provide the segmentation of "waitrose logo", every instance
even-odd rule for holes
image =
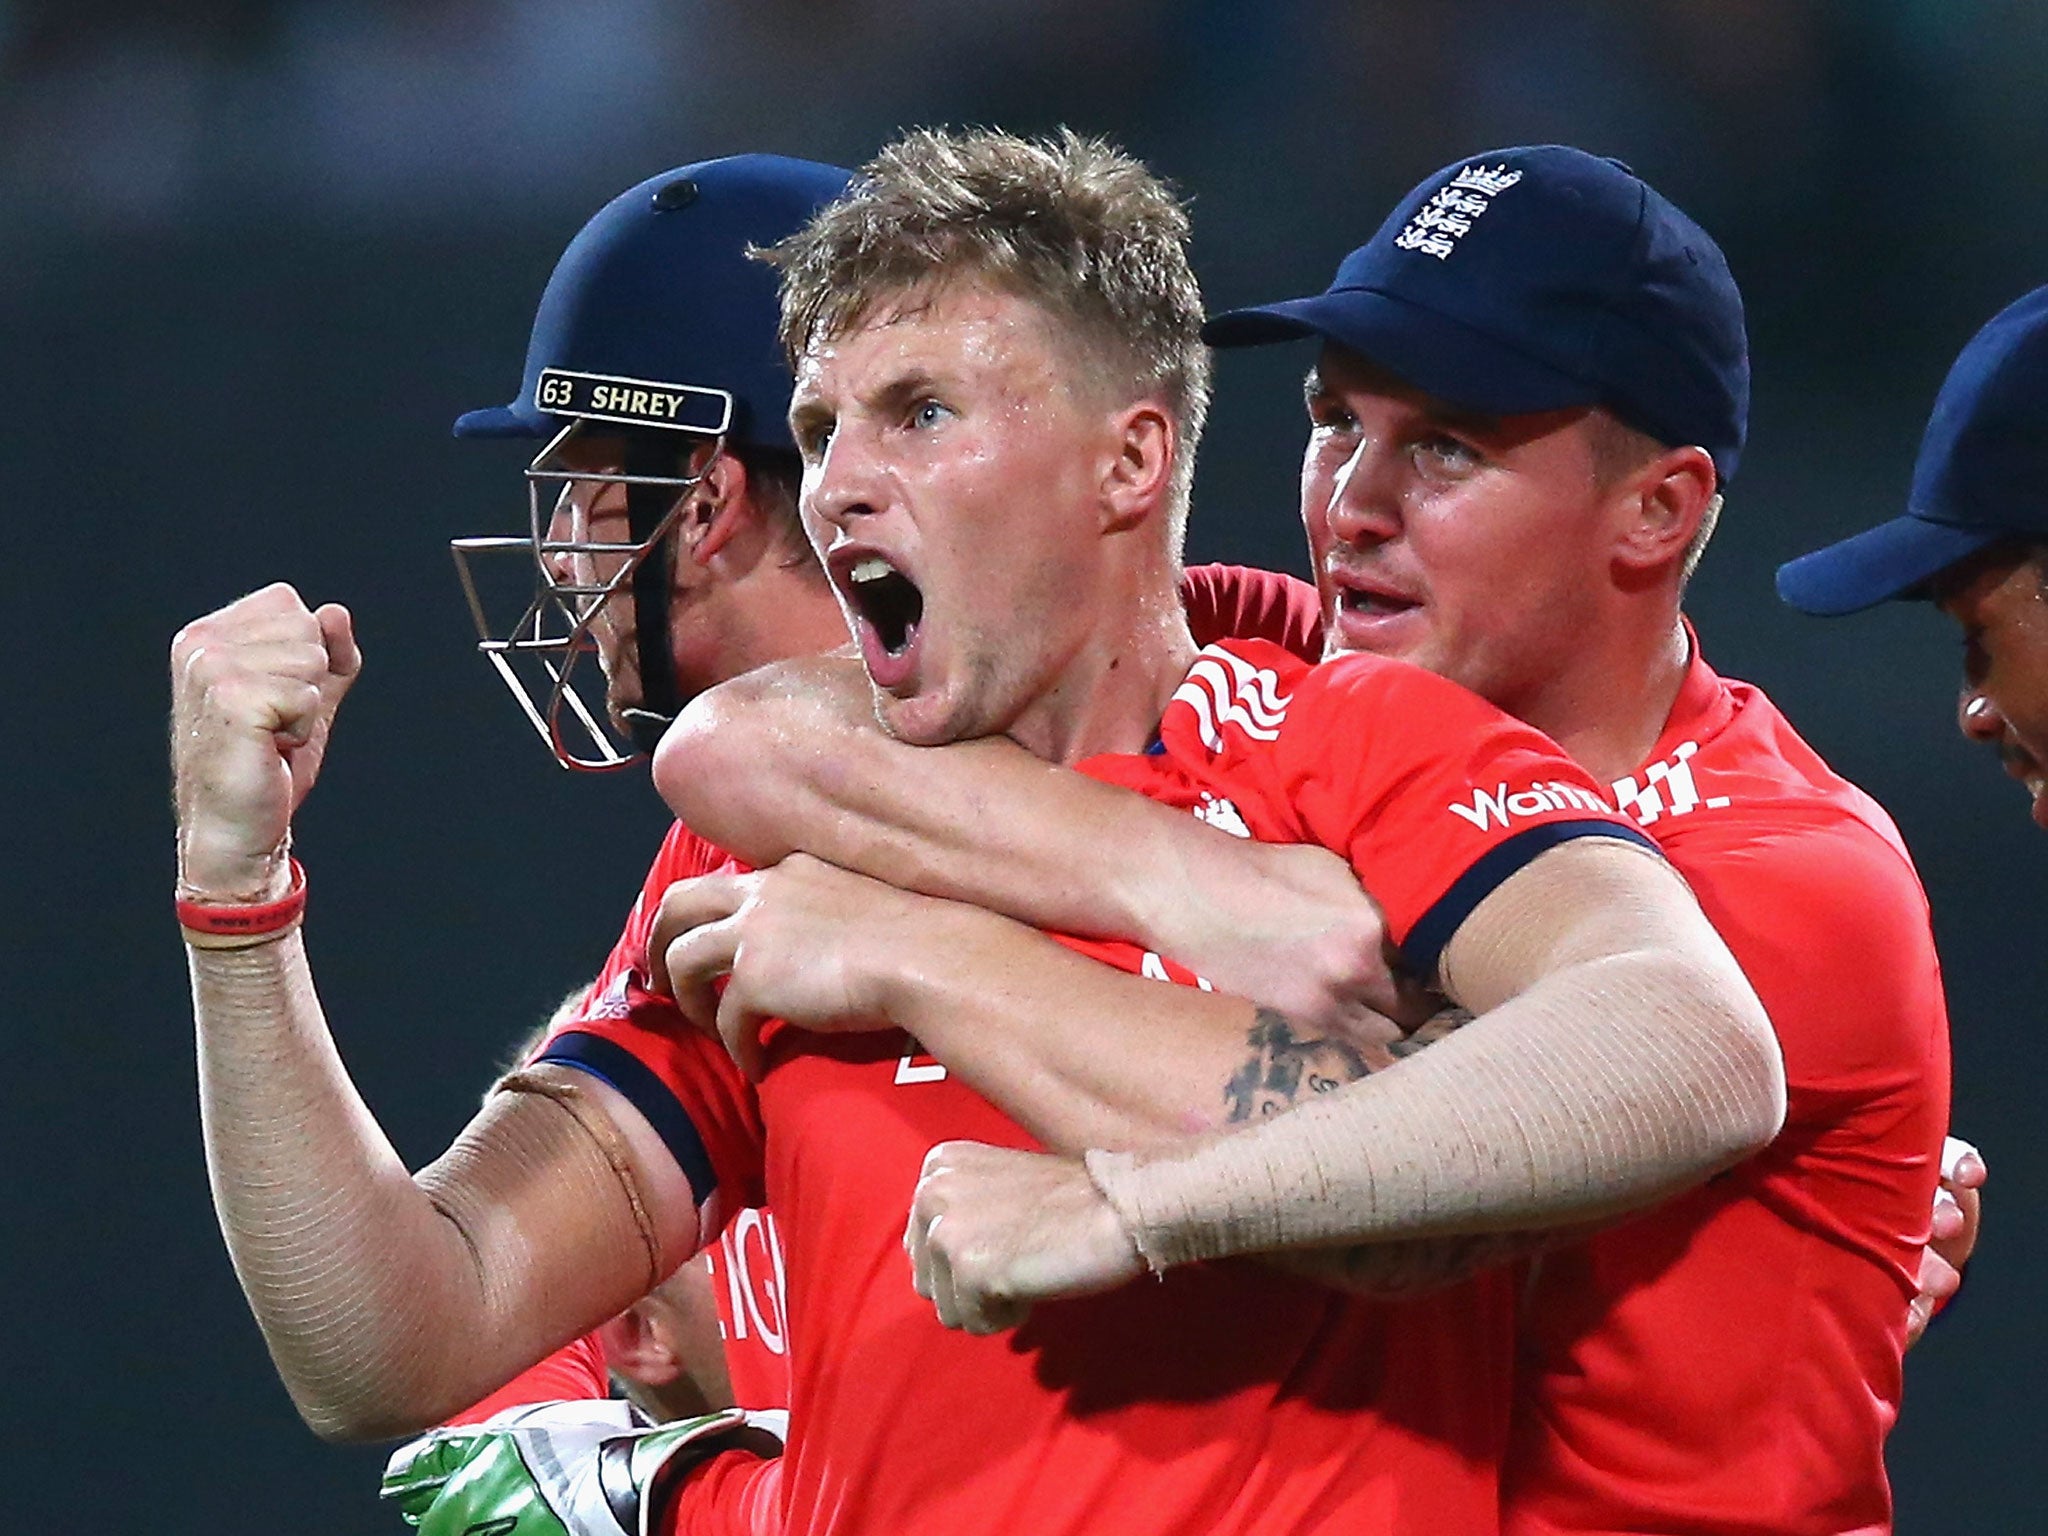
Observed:
[[[1561,782],[1537,783],[1512,791],[1505,782],[1496,785],[1492,793],[1475,787],[1469,804],[1453,801],[1446,809],[1483,832],[1496,825],[1504,828],[1517,819],[1529,819],[1568,810],[1613,815],[1613,807],[1594,790],[1582,786]]]

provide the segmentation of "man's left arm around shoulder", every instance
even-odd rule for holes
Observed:
[[[1430,1049],[1239,1132],[1176,1148],[1060,1159],[950,1143],[933,1150],[906,1235],[921,1289],[949,1321],[978,1330],[1013,1325],[1036,1299],[1108,1288],[1141,1271],[1233,1254],[1319,1248],[1318,1272],[1342,1274],[1353,1246],[1367,1266],[1379,1245],[1581,1227],[1645,1206],[1697,1183],[1768,1144],[1783,1122],[1783,1064],[1763,1007],[1681,880],[1655,856],[1615,838],[1578,838],[1551,849],[1499,884],[1453,934],[1440,962],[1444,991],[1478,1017]]]
[[[1004,738],[981,739],[935,749],[906,745],[883,734],[876,722],[871,689],[857,659],[825,655],[767,666],[697,697],[666,736],[653,764],[656,787],[685,824],[750,864],[765,868],[798,851],[914,893],[970,903],[1046,931],[1134,941],[1314,1030],[1337,1027],[1366,1009],[1398,1013],[1408,1006],[1387,972],[1379,914],[1343,860],[1321,848],[1253,842],[1129,791],[1040,760]]]

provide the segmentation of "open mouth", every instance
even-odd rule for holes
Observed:
[[[913,642],[924,608],[923,596],[918,586],[878,555],[862,558],[848,570],[846,585],[849,599],[858,614],[874,631],[886,655],[901,656]]]
[[[1417,602],[1387,593],[1352,587],[1341,587],[1337,593],[1338,607],[1345,613],[1371,617],[1381,617],[1406,612],[1420,606]]]

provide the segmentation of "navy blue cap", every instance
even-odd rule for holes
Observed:
[[[1985,325],[1959,354],[1937,398],[1916,461],[1906,514],[1786,564],[1777,573],[1776,588],[1783,601],[1808,614],[1839,617],[1890,599],[1926,596],[1929,581],[1954,564],[2009,536],[2048,537],[2048,288],[2043,286],[2006,308]]]
[[[793,383],[777,340],[779,283],[775,271],[746,254],[750,245],[768,246],[797,231],[817,209],[843,193],[851,174],[842,168],[776,156],[743,155],[684,166],[646,180],[611,201],[586,224],[562,255],[542,296],[532,331],[519,397],[507,405],[468,412],[453,425],[457,437],[545,437],[573,416],[623,425],[728,433],[735,441],[791,449],[786,418]]]
[[[1748,350],[1740,295],[1720,249],[1704,230],[1621,163],[1566,146],[1544,145],[1493,150],[1446,166],[1413,189],[1366,244],[1347,256],[1324,294],[1219,314],[1204,327],[1204,339],[1218,347],[1264,344],[1313,334],[1334,341],[1450,405],[1490,415],[1514,415],[1585,405],[1603,405],[1625,423],[1670,446],[1697,445],[1711,454],[1723,485],[1733,476],[1745,440],[1749,392]]]

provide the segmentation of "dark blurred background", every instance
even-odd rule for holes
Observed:
[[[509,1046],[606,953],[663,823],[640,775],[588,781],[554,769],[475,656],[444,546],[450,535],[522,527],[521,448],[449,440],[454,414],[511,397],[533,303],[561,245],[609,195],[670,164],[751,148],[857,163],[901,124],[967,121],[1102,131],[1146,157],[1194,199],[1199,267],[1214,307],[1315,290],[1406,187],[1448,159],[1498,144],[1560,139],[1625,158],[1720,237],[1748,296],[1756,379],[1752,446],[1691,608],[1718,667],[1766,686],[1823,751],[1894,810],[1927,878],[1952,993],[1958,1129],[1982,1143],[1994,1174],[1986,1236],[1963,1302],[1914,1355],[1892,1460],[1903,1531],[2038,1529],[2048,1166],[2032,1135],[2048,967],[2040,932],[2048,853],[2019,792],[1953,730],[1957,651],[1945,620],[1912,605],[1832,624],[1795,617],[1770,595],[1776,563],[1899,506],[1923,415],[1956,348],[1997,308],[2048,277],[2048,8],[2022,0],[1267,0],[1009,0],[861,3],[497,0],[0,0],[0,440],[13,489],[4,568],[14,627],[4,678],[4,1030],[6,1463],[17,1525],[48,1529],[395,1531],[370,1496],[382,1452],[319,1447],[276,1385],[212,1225],[199,1146],[162,750],[165,645],[179,623],[272,578],[354,606],[368,662],[298,836],[312,878],[310,941],[337,1036],[371,1102],[410,1160],[440,1150]],[[1191,554],[1302,566],[1293,514],[1300,355],[1227,356],[1199,484]]]

